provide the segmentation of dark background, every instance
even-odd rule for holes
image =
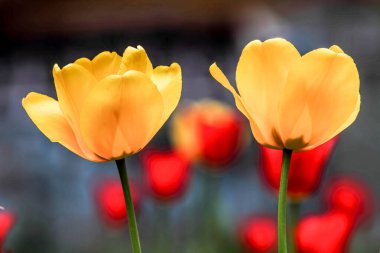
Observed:
[[[82,0],[50,1],[0,0],[0,205],[17,213],[17,223],[8,238],[6,246],[16,253],[111,252],[130,252],[127,229],[109,229],[99,218],[94,207],[93,189],[95,181],[106,176],[118,177],[114,162],[99,164],[86,161],[45,138],[28,118],[21,105],[21,100],[30,90],[56,97],[51,72],[54,63],[58,63],[61,67],[81,57],[91,58],[101,51],[115,51],[122,54],[125,47],[141,45],[145,48],[154,66],[179,62],[183,71],[183,87],[182,100],[209,97],[233,104],[231,95],[211,78],[208,68],[215,60],[233,81],[237,61],[243,47],[251,40],[283,37],[289,40],[303,53],[319,47],[326,47],[337,44],[355,60],[360,74],[362,102],[360,114],[354,124],[343,132],[324,176],[321,189],[333,175],[351,175],[365,182],[380,201],[380,98],[380,6],[378,1],[264,1],[208,1],[194,0],[182,1],[168,0],[162,1]],[[245,216],[254,213],[276,214],[276,198],[262,183],[257,173],[258,147],[251,136],[249,146],[227,172],[220,176],[218,216],[220,229],[228,240],[223,252],[238,252],[235,243],[236,224]],[[144,252],[156,252],[157,237],[165,226],[159,223],[162,213],[170,213],[169,235],[172,252],[207,252],[221,238],[206,242],[198,233],[204,212],[196,199],[205,192],[201,180],[216,180],[203,175],[201,170],[195,168],[192,183],[185,197],[170,206],[160,206],[148,196],[143,198],[138,218]],[[380,216],[377,210],[372,220],[358,229],[351,241],[351,252],[378,252],[380,245]],[[140,155],[127,159],[130,175],[137,183],[141,181]],[[306,201],[302,214],[320,211],[324,209],[318,194]],[[150,147],[170,147],[166,125],[151,142]]]

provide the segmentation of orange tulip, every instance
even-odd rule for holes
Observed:
[[[286,149],[299,151],[311,149],[327,141],[338,134],[350,125],[355,119],[360,109],[359,76],[356,66],[352,58],[335,45],[329,48],[319,48],[301,56],[295,47],[289,42],[283,39],[275,38],[263,42],[256,40],[249,43],[243,50],[236,69],[236,80],[238,92],[233,88],[226,77],[215,63],[210,67],[211,75],[234,95],[237,108],[247,117],[250,122],[252,132],[256,140],[264,146],[277,149]]]
[[[82,58],[60,69],[56,64],[53,69],[53,74],[58,100],[41,94],[31,92],[23,99],[22,104],[28,115],[40,130],[44,134],[53,142],[58,142],[69,150],[90,161],[101,162],[120,159],[140,151],[153,137],[166,121],[177,105],[180,97],[182,84],[180,67],[176,62],[169,66],[159,66],[153,69],[152,65],[144,49],[139,45],[137,48],[129,47],[124,51],[123,58],[114,52],[103,52],[99,54],[92,60]]]

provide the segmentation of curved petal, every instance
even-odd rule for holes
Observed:
[[[146,74],[151,77],[153,70],[152,64],[150,61],[143,47],[139,46],[138,45],[137,48],[130,47],[127,47],[123,54],[122,62],[118,73],[120,74],[124,74],[126,72],[130,70],[135,70]]]
[[[110,76],[104,79],[94,88],[85,101],[82,110],[80,121],[82,135],[87,145],[98,154],[108,159],[118,159],[137,152],[143,148],[152,138],[151,133],[157,131],[159,126],[164,109],[161,95],[157,88],[145,74],[132,70],[121,76],[117,75]]]
[[[81,58],[74,62],[76,64],[80,65],[85,68],[91,73],[93,74],[98,81],[102,80],[104,78],[109,75],[116,74],[118,73],[121,63],[122,58],[115,52],[110,52],[106,51],[101,53],[94,57],[92,61],[86,58]]]
[[[68,120],[69,124],[73,127],[74,132],[78,132],[79,127],[78,126],[80,113],[83,101],[90,91],[96,84],[97,82],[93,75],[86,69],[80,65],[76,64],[67,64],[64,68],[60,69],[56,63],[53,68],[53,74],[58,100],[59,104],[62,111]]]
[[[243,50],[236,69],[236,77],[237,87],[240,95],[245,104],[247,110],[258,126],[262,130],[266,128],[269,132],[273,130],[276,123],[273,116],[277,113],[278,103],[290,69],[294,63],[300,60],[301,56],[295,47],[289,42],[283,39],[276,38],[262,42],[258,40],[253,41],[246,46]]]
[[[351,57],[343,53],[336,53],[335,51],[321,48],[310,52],[302,57],[302,59],[290,72],[279,109],[279,123],[281,131],[281,138],[286,139],[302,138],[305,146],[315,147],[330,139],[352,123],[357,114],[360,104],[358,101],[359,89],[359,76],[356,66]],[[303,116],[306,109],[309,114],[310,126],[307,126],[307,117]],[[306,127],[312,131],[310,135],[304,132]],[[296,127],[297,131],[293,131]]]
[[[209,70],[214,79],[217,81],[228,90],[231,92],[234,97],[235,101],[235,103],[240,112],[242,112],[247,118],[249,120],[252,132],[255,138],[260,144],[265,145],[269,144],[272,145],[276,145],[276,144],[272,142],[270,144],[268,140],[264,139],[263,135],[259,128],[257,126],[255,122],[247,111],[245,105],[242,100],[228,80],[226,76],[224,74],[216,64],[217,63],[213,63],[210,67]]]
[[[52,98],[38,93],[31,92],[22,100],[22,104],[28,115],[41,132],[53,142],[57,142],[59,143],[74,153],[88,160],[96,162],[106,161],[100,157],[94,156],[87,156],[81,149],[78,144],[74,133],[60,109],[58,102]]]
[[[335,45],[332,46],[328,49],[336,53],[344,53],[344,52],[339,46]]]
[[[76,64],[70,64],[61,69],[56,64],[53,69],[53,74],[59,105],[68,122],[70,125],[83,152],[89,156],[93,155],[93,153],[82,140],[79,124],[79,118],[83,103],[83,102],[92,89],[97,85],[97,81],[93,75],[86,69],[80,65]]]
[[[344,124],[342,124],[340,128],[338,128],[331,136],[333,137],[328,137],[325,139],[321,141],[321,144],[317,143],[318,144],[312,144],[309,146],[303,149],[304,150],[308,150],[313,149],[322,144],[328,141],[332,138],[336,136],[345,129],[352,124],[355,120],[360,110],[361,98],[360,94],[359,93],[357,100],[355,108],[351,115],[349,117]]]
[[[177,106],[181,95],[182,85],[182,78],[180,65],[176,63],[172,63],[170,67],[166,66],[159,66],[154,69],[153,73],[151,78],[153,82],[157,87],[162,97],[164,105],[164,112],[161,121],[161,125],[163,125]]]

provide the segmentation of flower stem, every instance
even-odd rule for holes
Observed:
[[[296,200],[292,200],[291,202],[290,200],[290,217],[289,232],[290,230],[289,239],[289,252],[292,253],[296,253],[297,251],[295,237],[296,227],[299,219],[300,207],[300,202]]]
[[[283,149],[283,153],[281,173],[280,184],[278,204],[278,253],[287,253],[287,249],[286,228],[286,202],[287,190],[288,178],[290,167],[290,163],[292,152],[293,150]]]
[[[141,253],[141,249],[137,225],[134,208],[130,190],[127,171],[125,163],[125,158],[117,160],[116,159],[116,163],[121,181],[124,194],[124,197],[127,210],[129,228],[132,245],[132,249],[133,253]]]

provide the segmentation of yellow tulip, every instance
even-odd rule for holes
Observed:
[[[60,69],[56,64],[53,69],[53,74],[58,100],[38,93],[30,92],[22,101],[22,105],[31,119],[45,136],[54,142],[58,142],[71,151],[88,160],[96,162],[101,162],[120,159],[138,152],[149,142],[166,121],[178,104],[182,86],[181,68],[176,62],[168,66],[159,66],[153,69],[152,65],[144,49],[139,45],[137,48],[129,47],[124,51],[123,58],[114,52],[103,52],[99,54],[92,60],[82,58]]]
[[[263,42],[256,40],[249,43],[243,50],[236,69],[237,93],[224,74],[215,63],[210,68],[210,72],[213,77],[234,95],[237,108],[249,119],[252,132],[256,140],[261,144],[268,147],[278,149],[287,149],[298,151],[311,149],[327,141],[348,127],[355,119],[360,109],[359,76],[356,66],[352,58],[335,45],[329,48],[319,48],[301,56],[295,47],[289,42],[283,39],[275,38]]]

